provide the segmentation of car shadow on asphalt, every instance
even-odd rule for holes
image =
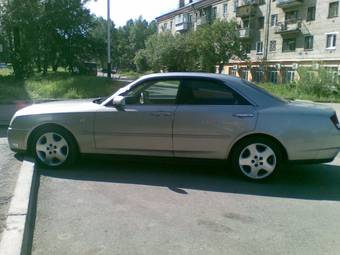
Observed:
[[[251,195],[316,200],[340,201],[340,166],[328,164],[308,165],[294,165],[284,166],[278,175],[264,182],[253,182],[245,180],[237,174],[235,174],[225,162],[208,160],[149,158],[123,157],[115,157],[111,158],[93,156],[89,158],[84,158],[75,166],[64,169],[53,170],[39,169],[40,175],[55,178],[100,182],[119,183],[168,187],[172,191],[184,195],[190,195],[190,190],[197,190]]]

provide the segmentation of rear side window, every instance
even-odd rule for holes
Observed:
[[[194,105],[249,105],[250,103],[245,99],[227,86],[216,81],[207,79],[185,79],[182,84],[179,93],[179,98],[178,100],[179,104]]]

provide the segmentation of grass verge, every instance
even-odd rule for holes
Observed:
[[[329,93],[325,95],[320,93],[315,93],[312,91],[306,91],[306,89],[304,86],[300,86],[300,84],[283,84],[263,83],[256,84],[266,90],[272,94],[285,99],[296,100],[296,99],[303,100],[308,100],[316,102],[329,102],[340,103],[340,95],[337,93]]]
[[[114,81],[106,78],[90,76],[85,76],[71,75],[68,73],[50,73],[44,76],[40,75],[36,75],[25,80],[16,80],[12,75],[0,76],[0,104],[9,103],[18,100],[57,99],[70,99],[91,98],[108,96],[113,94],[119,88],[126,84],[126,83],[118,81]]]

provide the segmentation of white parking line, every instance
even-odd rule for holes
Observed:
[[[30,203],[31,193],[35,174],[34,163],[29,161],[25,160],[22,164],[16,185],[13,198],[12,197],[8,214],[5,231],[3,232],[2,237],[0,244],[0,255],[20,255],[22,252],[25,232],[27,232]]]

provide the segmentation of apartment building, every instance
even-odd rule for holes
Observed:
[[[239,25],[239,39],[244,41],[249,45],[248,60],[244,62],[234,58],[224,69],[224,73],[241,77],[248,80],[259,81],[269,80],[275,83],[292,81],[298,77],[297,69],[304,66],[319,69],[322,65],[337,77],[340,73],[340,19],[339,15],[340,9],[340,0],[203,0],[189,1],[179,0],[179,8],[156,18],[159,32],[168,31],[175,33],[183,33],[193,30],[202,25],[212,22],[216,19],[236,20]]]

